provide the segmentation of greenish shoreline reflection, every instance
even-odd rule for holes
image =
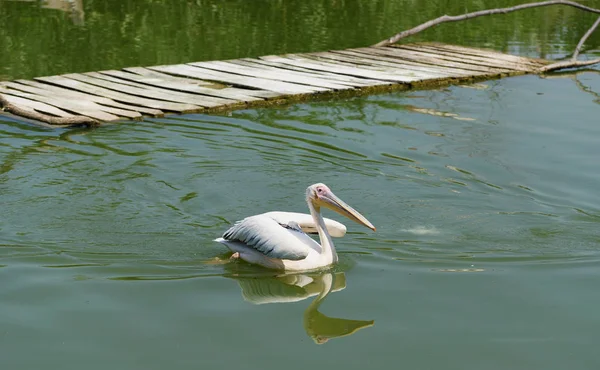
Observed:
[[[462,14],[466,12],[522,4],[523,0],[483,1],[472,0],[437,2],[402,0],[340,1],[320,0],[290,1],[203,0],[189,1],[116,0],[35,1],[0,0],[0,80],[4,80],[162,64],[173,64],[207,60],[221,60],[272,54],[293,53],[368,46],[419,24],[446,14]],[[551,58],[572,52],[579,39],[594,22],[596,15],[566,6],[553,6],[441,25],[406,39],[410,42],[423,40],[490,48],[509,53]],[[586,45],[598,45],[600,33],[594,32]],[[600,7],[600,0],[584,1],[590,7]]]

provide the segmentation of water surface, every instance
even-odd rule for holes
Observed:
[[[93,369],[235,368],[296,369],[331,367],[346,369],[406,367],[420,369],[595,369],[600,363],[596,349],[599,320],[600,207],[598,157],[600,75],[598,69],[577,74],[516,77],[476,84],[298,104],[279,108],[241,110],[225,115],[189,115],[111,125],[92,130],[47,130],[3,118],[0,127],[0,190],[3,214],[0,224],[0,360],[4,368]],[[305,212],[304,189],[314,182],[323,182],[373,222],[376,233],[327,212],[348,226],[348,235],[335,240],[341,263],[324,273],[284,276],[242,263],[228,263],[226,249],[214,241],[232,222],[249,215],[272,210]],[[517,37],[504,45],[535,54],[537,48]],[[557,52],[570,46],[566,41],[543,46]],[[329,3],[324,12],[331,18],[338,9]],[[93,2],[86,14],[102,13]],[[226,48],[242,47],[232,39]],[[331,32],[327,22],[319,32]],[[0,3],[10,8],[26,5]],[[558,39],[551,31],[545,39]],[[268,46],[255,52],[268,54]]]

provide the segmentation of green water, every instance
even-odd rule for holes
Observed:
[[[108,126],[93,130],[46,130],[0,117],[0,365],[2,369],[371,369],[597,369],[600,320],[600,170],[600,70],[576,74],[515,77],[478,84],[291,105],[287,107],[237,111],[227,115],[189,115]],[[518,2],[312,1],[130,1],[85,1],[83,18],[27,2],[0,1],[0,73],[8,78],[122,67],[367,45],[437,15],[511,4]],[[323,182],[373,222],[376,233],[327,212],[348,226],[349,234],[335,241],[341,262],[329,272],[315,275],[282,276],[242,263],[224,263],[226,249],[213,241],[236,219],[271,210],[306,212],[303,190],[313,182]],[[419,38],[488,47],[527,55],[560,56],[571,49],[595,18],[571,9],[557,8],[440,27]],[[597,57],[600,34],[595,33],[583,57]]]

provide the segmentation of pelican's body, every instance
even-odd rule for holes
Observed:
[[[334,210],[375,231],[375,228],[366,218],[335,196],[325,184],[315,184],[308,187],[306,193],[306,198],[310,211],[311,216],[297,213],[279,212],[270,212],[248,217],[238,222],[215,241],[225,244],[234,253],[234,257],[238,257],[250,263],[257,264],[268,268],[295,271],[316,269],[336,263],[338,259],[331,236],[344,236],[347,227],[337,222],[329,219],[325,220],[320,213],[321,205]],[[320,238],[320,245],[305,232],[317,232]]]

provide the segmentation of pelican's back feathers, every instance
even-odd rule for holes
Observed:
[[[314,240],[304,233],[296,223],[286,224],[282,224],[265,214],[248,217],[237,222],[223,234],[223,238],[227,241],[235,241],[244,243],[245,245],[254,249],[271,258],[293,260],[301,260],[307,257],[311,248],[321,248]]]

